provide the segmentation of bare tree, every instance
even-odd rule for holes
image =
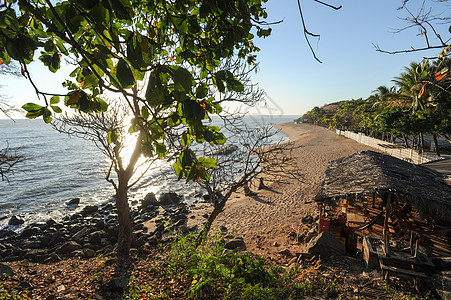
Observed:
[[[23,155],[20,155],[15,152],[12,152],[8,145],[6,147],[0,150],[0,176],[2,181],[9,181],[8,176],[14,174],[14,170],[16,165],[24,161]],[[7,97],[0,93],[0,112],[2,113],[7,117],[11,119],[11,113],[19,110],[9,103]],[[0,75],[9,76],[13,76],[18,77],[20,73],[17,69],[18,68],[16,64],[12,64],[8,65],[0,64]],[[0,89],[3,87],[0,85]]]
[[[277,138],[278,131],[270,125],[251,126],[247,124],[243,115],[228,115],[222,117],[223,127],[228,134],[229,144],[225,146],[205,146],[203,152],[205,156],[212,157],[216,160],[216,167],[209,170],[210,178],[204,181],[198,181],[199,185],[207,191],[210,201],[214,208],[194,244],[195,249],[200,245],[209,231],[214,220],[223,210],[229,198],[240,188],[245,188],[247,194],[252,195],[248,186],[255,188],[266,188],[263,183],[263,177],[266,182],[278,182],[289,177],[300,180],[303,174],[298,170],[296,161],[292,156],[292,152],[295,148],[294,143],[284,142],[281,138]]]
[[[10,182],[8,176],[14,174],[14,170],[16,165],[24,161],[24,157],[23,156],[11,151],[9,147],[8,146],[0,150],[0,176],[2,181],[6,181]]]
[[[151,164],[157,157],[148,158],[145,162],[140,163],[139,159],[142,155],[142,148],[141,146],[142,134],[140,130],[136,135],[129,154],[125,150],[128,142],[124,140],[129,126],[130,116],[126,113],[129,111],[116,101],[109,108],[107,112],[89,114],[80,112],[72,116],[62,116],[56,119],[51,123],[54,128],[60,132],[79,137],[92,141],[109,159],[111,163],[106,175],[106,180],[111,183],[116,193],[116,206],[118,214],[119,224],[118,241],[115,248],[117,252],[127,256],[133,239],[132,230],[132,222],[128,200],[128,192],[129,188],[136,184],[139,180],[149,168]],[[142,171],[134,182],[129,182],[138,171]],[[130,157],[125,157],[127,153]]]

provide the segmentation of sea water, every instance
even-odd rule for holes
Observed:
[[[0,229],[6,226],[11,216],[15,215],[23,218],[28,223],[45,221],[50,218],[58,220],[81,209],[87,205],[96,205],[111,201],[114,194],[113,187],[105,179],[110,163],[107,157],[90,141],[60,133],[41,120],[0,120],[0,149],[8,147],[11,152],[24,156],[25,160],[16,166],[13,174],[9,176],[9,181],[0,181]],[[185,184],[184,180],[178,181],[170,163],[163,160],[156,162],[140,181],[129,190],[130,203],[135,206],[148,192],[153,192],[157,195],[166,192],[175,192],[182,196],[185,201],[193,201],[203,193],[196,184]],[[297,116],[254,116],[245,116],[246,123],[253,128],[267,124],[278,124],[293,121]],[[80,198],[80,205],[76,207],[71,207],[66,204],[71,198]],[[284,137],[281,132],[273,140],[278,141]],[[233,143],[232,139],[227,143]]]

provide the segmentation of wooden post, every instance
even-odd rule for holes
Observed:
[[[376,195],[374,191],[372,194],[372,208],[375,208],[375,201]]]
[[[390,212],[390,207],[392,195],[392,193],[389,193],[387,199],[387,201],[385,209],[385,217],[384,221],[383,238],[385,246],[385,252],[388,258],[390,255],[389,235],[388,220]]]
[[[419,241],[419,239],[416,240],[415,248],[414,257],[417,258],[418,256]]]

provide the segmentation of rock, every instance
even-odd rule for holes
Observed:
[[[123,277],[117,277],[112,279],[108,284],[108,285],[111,289],[120,291],[121,292],[126,291],[128,287],[128,281],[129,281],[127,277],[121,276]]]
[[[70,205],[78,205],[80,202],[80,198],[74,198],[70,200],[65,204]]]
[[[275,242],[271,245],[274,247],[279,247],[279,243],[277,242]]]
[[[61,258],[57,253],[53,252],[49,254],[48,257],[45,262],[48,263],[54,262],[58,262],[61,261]]]
[[[9,221],[8,224],[8,225],[12,225],[15,226],[23,224],[25,221],[21,218],[16,216],[12,216]]]
[[[13,276],[14,274],[14,272],[12,268],[7,265],[0,263],[0,277],[7,276]]]
[[[178,221],[174,223],[173,227],[175,228],[179,228],[180,227],[185,226],[186,222],[186,219],[179,219]]]
[[[165,193],[161,194],[159,200],[159,204],[163,206],[177,204],[180,202],[180,198],[176,193],[168,192],[170,193]]]
[[[88,258],[92,258],[96,256],[96,252],[94,250],[87,248],[86,249],[82,249],[81,252],[83,257]]]
[[[243,251],[247,248],[246,247],[244,240],[241,238],[237,238],[229,241],[224,245],[224,248],[230,250],[235,250],[239,248],[239,250]]]
[[[141,208],[146,208],[151,205],[154,206],[158,206],[159,204],[159,203],[154,193],[152,192],[150,193],[148,193],[141,201]]]
[[[0,230],[0,239],[12,237],[10,236],[16,236],[17,234],[13,230],[7,229],[4,229]]]
[[[314,222],[314,218],[310,215],[306,215],[308,216],[303,217],[301,221],[304,224],[310,224]]]
[[[82,229],[75,233],[72,237],[73,240],[77,242],[80,242],[84,237],[88,235],[89,231],[90,231],[88,227],[83,227]]]
[[[101,244],[101,240],[102,236],[106,235],[107,234],[103,231],[96,231],[90,234],[88,239],[90,243],[94,245],[97,245]]]
[[[306,247],[306,251],[311,254],[325,256],[323,257],[338,256],[345,255],[346,253],[345,245],[338,240],[334,235],[329,232],[323,232],[315,237],[311,239],[308,243]]]
[[[81,212],[82,215],[85,215],[92,214],[97,211],[98,211],[98,206],[96,205],[87,205],[89,206],[85,206]]]
[[[57,222],[50,218],[50,219],[47,220],[46,223],[49,227],[51,227],[57,223]]]
[[[219,229],[220,229],[221,232],[226,233],[228,230],[226,226],[222,225],[221,225]]]
[[[34,287],[27,281],[23,281],[20,283],[20,287],[26,290],[32,289]]]
[[[65,243],[56,249],[56,253],[61,254],[68,254],[74,251],[78,250],[82,248],[80,244],[79,244],[74,241],[70,241]]]
[[[278,252],[278,253],[283,256],[290,257],[292,257],[292,255],[290,251],[288,250],[290,249],[283,249]]]
[[[48,258],[46,251],[41,249],[30,249],[25,253],[24,258],[30,261],[42,263],[43,262]]]
[[[21,232],[20,237],[21,239],[25,239],[36,235],[39,233],[40,229],[37,227],[27,227]]]
[[[221,146],[216,149],[218,150],[212,151],[211,155],[228,155],[234,152],[238,149],[238,146],[237,146],[233,144],[226,144],[228,145]]]

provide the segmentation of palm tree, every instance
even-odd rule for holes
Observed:
[[[396,92],[395,87],[388,87],[385,85],[381,85],[376,89],[371,92],[375,93],[372,95],[376,97],[380,100],[383,101],[389,100],[388,99],[392,94]]]
[[[404,68],[405,72],[401,73],[400,76],[396,77],[392,80],[398,88],[399,96],[399,100],[403,102],[409,101],[413,110],[417,110],[419,108],[424,108],[424,100],[427,99],[428,92],[426,88],[426,84],[425,81],[427,80],[429,71],[431,70],[431,66],[427,58],[420,63],[412,62],[409,66]]]

